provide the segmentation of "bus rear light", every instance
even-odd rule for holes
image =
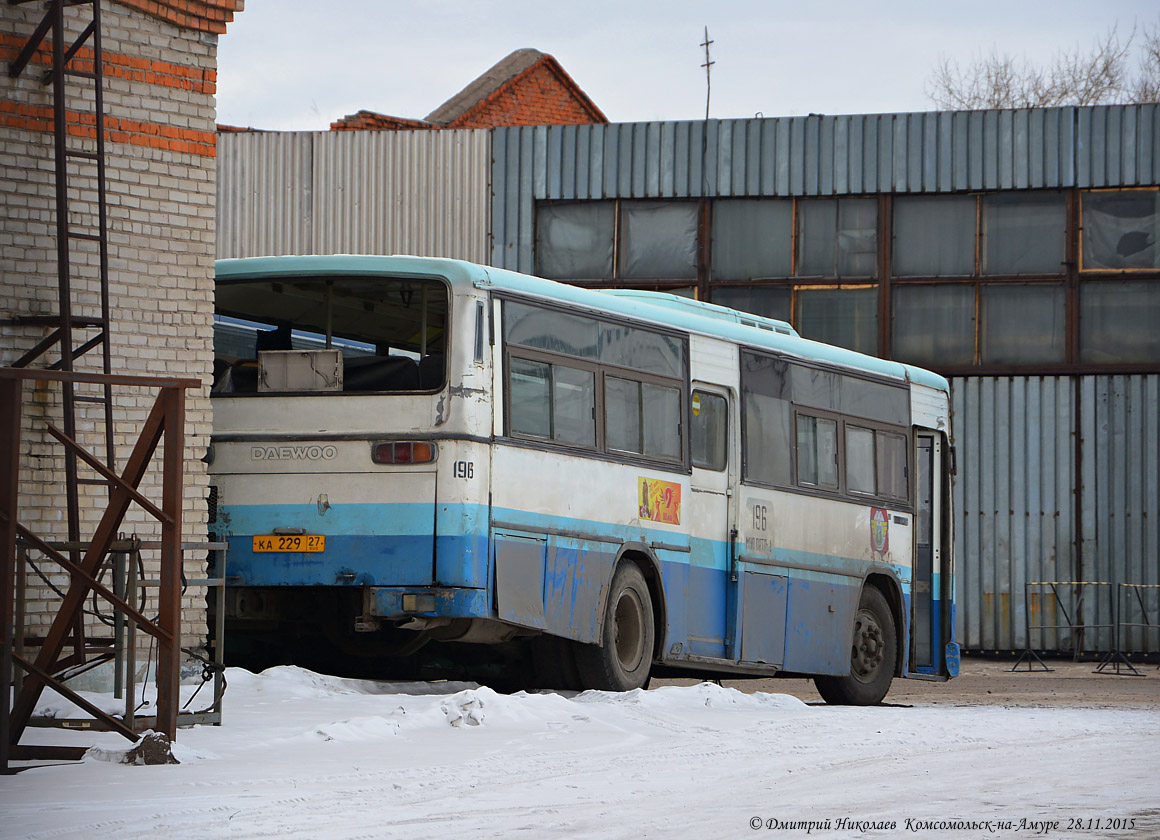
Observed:
[[[372,448],[372,460],[379,464],[414,464],[435,462],[436,456],[436,447],[434,443],[414,441],[395,441],[375,443]]]

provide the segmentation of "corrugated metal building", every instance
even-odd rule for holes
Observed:
[[[793,321],[804,335],[931,367],[952,378],[959,471],[956,481],[960,640],[971,650],[1018,650],[1028,646],[1027,625],[1063,624],[1062,610],[1092,626],[1084,635],[1036,630],[1030,641],[1035,648],[1109,650],[1112,600],[1120,597],[1129,622],[1158,621],[1160,589],[1125,590],[1120,584],[1160,585],[1160,228],[1160,110],[1148,105],[717,121],[501,128],[486,132],[324,135],[246,135],[221,138],[220,256],[283,252],[400,251],[465,258],[585,285],[666,289]],[[1160,651],[1160,631],[1135,627],[1119,644],[1124,651]],[[1100,586],[1051,588],[1028,583],[1080,580]],[[442,151],[418,157],[411,145],[438,145]]]
[[[488,225],[491,138],[487,130],[453,130],[445,131],[240,132],[219,134],[218,219],[217,258],[282,254],[403,253],[446,256],[481,263],[488,261]]]

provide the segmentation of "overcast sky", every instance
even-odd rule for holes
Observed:
[[[218,44],[218,122],[277,130],[321,130],[341,116],[363,109],[421,119],[510,52],[528,46],[553,55],[612,122],[699,119],[705,115],[704,26],[712,38],[711,118],[932,110],[926,83],[941,54],[966,62],[993,49],[1046,64],[1060,48],[1086,47],[1114,26],[1126,36],[1136,24],[1154,24],[1160,17],[1157,0],[862,0],[700,0],[480,0],[457,2],[450,0],[248,0]]]

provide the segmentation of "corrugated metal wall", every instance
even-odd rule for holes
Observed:
[[[218,150],[217,258],[281,254],[374,253],[408,253],[487,262],[491,159],[490,131],[253,132],[220,134]]]
[[[1028,646],[1026,627],[1065,624],[1061,608],[1075,617],[1079,592],[1076,587],[1059,587],[1059,605],[1048,587],[1034,587],[1026,598],[1025,584],[1038,581],[1089,581],[1109,584],[1087,587],[1081,614],[1086,624],[1113,625],[1112,597],[1119,597],[1127,621],[1145,621],[1135,594],[1118,586],[1125,583],[1155,586],[1160,579],[1160,411],[1160,375],[1058,377],[971,377],[952,380],[953,427],[960,469],[955,480],[958,636],[969,649],[1020,650]],[[1160,631],[1129,628],[1119,647],[1129,651],[1160,651]],[[1072,650],[1073,638],[1068,632],[1043,631],[1031,634],[1034,648]],[[1082,645],[1089,650],[1111,650],[1111,629],[1088,631]],[[1139,591],[1153,625],[1160,616],[1160,588]]]
[[[543,126],[494,129],[493,264],[522,271],[532,270],[535,201],[561,199],[832,195],[872,193],[919,193],[1154,184],[1160,170],[1160,110],[1154,105],[1021,110],[825,116],[695,122],[633,123],[599,126]]]
[[[1160,446],[1160,376],[1156,375],[1087,376],[1079,379],[1081,452],[1083,565],[1085,578],[1155,586],[1160,583]],[[1160,631],[1133,628],[1121,642],[1121,649],[1160,651]],[[1154,626],[1160,619],[1160,588],[1140,591]],[[1140,605],[1125,596],[1122,605],[1131,621],[1141,621]],[[1110,621],[1101,603],[1100,622]]]

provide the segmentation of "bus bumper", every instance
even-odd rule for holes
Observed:
[[[467,588],[401,587],[370,587],[366,596],[371,616],[382,618],[431,617],[448,618],[492,618],[487,590]]]

